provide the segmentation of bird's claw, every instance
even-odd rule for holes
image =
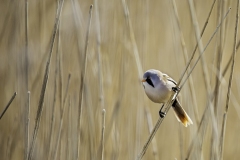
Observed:
[[[172,91],[176,92],[175,93],[179,91],[181,89],[178,87],[172,87]]]
[[[165,112],[162,112],[162,110],[164,106],[163,104],[161,108],[159,111],[159,116],[162,118],[164,118],[166,114]]]
[[[163,118],[166,116],[166,113],[161,111],[160,109],[159,114],[159,115],[162,119]]]

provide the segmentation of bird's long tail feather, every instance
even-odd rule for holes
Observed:
[[[190,118],[182,107],[178,99],[176,99],[173,104],[172,107],[174,111],[175,115],[179,122],[183,122],[181,123],[186,127],[191,124],[193,124],[192,120]]]

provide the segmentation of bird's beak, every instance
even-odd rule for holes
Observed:
[[[146,82],[146,79],[142,79],[142,82]]]

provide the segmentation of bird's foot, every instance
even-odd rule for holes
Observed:
[[[161,109],[159,111],[159,116],[162,118],[164,118],[166,114],[167,113],[163,112],[162,111],[164,105],[162,105]]]
[[[172,91],[174,91],[175,93],[181,90],[180,89],[179,87],[172,87]]]
[[[164,112],[159,111],[159,115],[162,119],[163,118],[166,116],[166,113]]]

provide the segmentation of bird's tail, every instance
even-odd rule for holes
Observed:
[[[182,107],[178,99],[176,99],[172,105],[172,107],[174,111],[175,115],[179,122],[183,122],[181,123],[186,127],[191,124],[193,124],[192,120],[190,118]]]

